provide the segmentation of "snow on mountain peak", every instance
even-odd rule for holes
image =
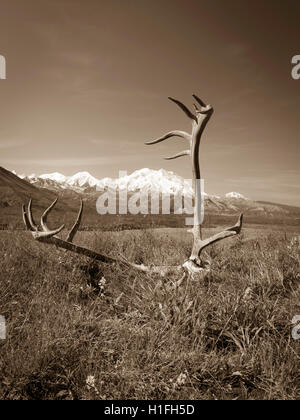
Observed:
[[[41,176],[37,177],[36,175],[27,177],[31,180],[38,178],[44,180],[46,180],[55,181],[56,183],[63,184],[66,186],[89,187],[94,187],[99,181],[88,173],[89,172],[80,172],[72,176],[66,176],[60,173],[56,172],[55,173],[39,175]]]
[[[72,186],[85,187],[95,187],[99,182],[99,180],[92,176],[90,173],[86,172],[80,172],[72,176],[67,178],[67,184]]]
[[[120,189],[124,189],[126,188],[130,191],[140,190],[153,191],[158,191],[165,194],[170,193],[176,194],[184,192],[188,194],[192,193],[191,183],[181,177],[163,169],[157,170],[153,170],[146,168],[136,171],[129,175],[124,176],[118,179],[113,182],[114,186],[116,186]]]
[[[147,168],[142,168],[130,174],[126,174],[118,178],[104,178],[99,180],[86,171],[80,172],[72,176],[66,176],[60,173],[56,172],[49,174],[45,174],[38,176],[34,173],[26,178],[30,183],[42,183],[42,187],[69,189],[73,189],[77,191],[83,191],[87,188],[94,188],[100,190],[109,188],[122,190],[126,189],[132,192],[140,190],[146,191],[159,192],[163,194],[183,194],[187,196],[193,195],[192,180],[185,179],[171,171],[168,171],[164,169],[154,170]],[[242,199],[247,200],[247,198],[238,192],[229,192],[224,197],[228,199]],[[204,192],[204,197],[218,200],[222,198],[215,195],[209,195]]]
[[[224,196],[227,198],[243,199],[246,200],[247,198],[243,195],[237,192],[231,192],[229,193],[228,193]]]

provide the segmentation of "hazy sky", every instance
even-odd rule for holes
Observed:
[[[191,106],[193,92],[215,107],[215,112],[204,134],[200,152],[202,169],[207,192],[221,194],[236,190],[252,198],[300,205],[299,182],[300,82],[291,78],[291,57],[300,53],[300,1],[226,0],[58,0],[0,0],[0,54],[7,58],[7,80],[0,80],[0,165],[20,173],[45,173],[58,171],[68,175],[87,170],[96,177],[117,177],[120,170],[134,171],[143,167],[171,170],[186,178],[192,177],[189,157],[167,162],[161,158],[182,150],[182,140],[174,138],[155,146],[144,146],[144,142],[155,138],[172,129],[190,129],[190,121],[167,97],[172,96]]]

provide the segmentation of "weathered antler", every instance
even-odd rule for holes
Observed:
[[[31,231],[33,238],[38,241],[48,244],[54,245],[58,247],[92,259],[101,262],[109,264],[115,263],[122,264],[137,270],[140,271],[152,274],[159,274],[163,276],[171,272],[177,272],[182,270],[182,266],[146,266],[142,264],[141,265],[132,263],[123,257],[116,258],[108,256],[74,244],[73,241],[81,223],[83,211],[83,201],[81,201],[80,209],[75,223],[67,236],[66,240],[60,239],[57,235],[64,229],[64,225],[55,230],[50,230],[47,224],[47,218],[51,211],[57,203],[58,199],[56,199],[43,214],[41,218],[41,232],[37,224],[33,221],[32,210],[32,200],[30,200],[27,211],[24,204],[22,208],[23,220],[27,230]]]
[[[83,255],[98,261],[111,263],[116,261],[115,259],[95,252],[83,247],[78,246],[73,244],[73,240],[79,228],[82,216],[83,208],[83,203],[81,200],[81,205],[76,222],[68,234],[66,241],[61,239],[56,236],[66,227],[63,225],[57,229],[53,230],[50,230],[47,225],[47,218],[49,214],[56,204],[58,200],[56,199],[48,208],[44,213],[41,218],[41,226],[42,230],[40,231],[35,223],[33,223],[32,208],[32,200],[30,200],[27,211],[23,204],[23,219],[26,226],[28,230],[30,230],[34,239],[41,242],[54,245],[61,248]]]
[[[203,249],[209,245],[240,233],[242,226],[243,215],[240,215],[239,219],[236,225],[206,239],[202,240],[201,227],[201,215],[200,213],[202,208],[201,179],[199,159],[199,151],[201,136],[209,120],[213,113],[213,109],[210,105],[206,105],[198,96],[192,95],[198,104],[194,104],[195,114],[192,113],[186,106],[176,99],[168,98],[178,105],[192,121],[192,134],[177,130],[169,132],[163,136],[153,141],[145,143],[149,145],[158,143],[174,136],[180,137],[188,141],[190,148],[165,159],[174,159],[187,155],[191,156],[193,172],[193,185],[195,196],[194,219],[194,226],[191,231],[194,237],[192,252],[188,260],[183,265],[175,266],[148,266],[135,264],[128,261],[123,257],[116,258],[107,256],[77,245],[73,244],[74,238],[79,228],[82,219],[83,209],[83,203],[81,200],[81,205],[76,222],[68,234],[66,240],[60,239],[57,235],[64,229],[64,225],[55,230],[49,229],[47,225],[47,217],[58,201],[56,200],[52,203],[44,213],[41,218],[41,231],[35,222],[32,215],[32,200],[30,200],[27,210],[23,205],[23,218],[26,228],[30,230],[34,239],[41,242],[54,245],[64,249],[93,259],[105,263],[120,263],[143,272],[164,276],[170,273],[177,273],[183,270],[192,276],[209,272],[209,263],[200,260],[200,255]],[[183,280],[183,276],[178,284]]]
[[[242,226],[243,215],[240,215],[239,219],[236,225],[207,239],[202,240],[201,225],[201,212],[202,204],[201,181],[201,176],[199,158],[199,151],[202,134],[208,122],[214,111],[211,105],[206,105],[197,95],[192,95],[198,104],[194,104],[195,115],[183,104],[179,101],[170,97],[168,98],[178,105],[192,121],[192,131],[191,135],[181,131],[172,131],[157,140],[145,143],[149,145],[158,143],[167,139],[173,136],[177,136],[185,138],[190,143],[190,149],[180,152],[174,156],[165,159],[175,159],[183,156],[190,155],[192,160],[193,184],[195,197],[194,218],[194,226],[192,230],[194,238],[192,252],[190,258],[183,266],[191,273],[197,273],[207,269],[207,264],[203,263],[200,258],[200,254],[204,248],[213,243],[240,233]]]

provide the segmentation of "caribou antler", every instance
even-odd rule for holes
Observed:
[[[135,264],[128,261],[123,257],[116,258],[107,256],[77,245],[73,244],[74,238],[79,228],[82,219],[83,209],[83,204],[82,200],[76,222],[68,234],[66,240],[60,239],[57,235],[64,229],[64,225],[54,230],[49,229],[47,225],[47,218],[51,211],[57,203],[57,199],[51,204],[41,217],[41,231],[35,222],[32,215],[32,200],[30,200],[27,210],[23,205],[23,218],[26,228],[30,230],[34,239],[41,242],[54,245],[64,249],[93,259],[101,262],[110,264],[115,263],[120,263],[137,270],[148,273],[164,276],[171,273],[177,273],[184,270],[184,275],[187,273],[192,276],[209,272],[209,262],[201,261],[200,255],[204,248],[213,243],[233,236],[240,233],[242,227],[243,215],[240,215],[237,224],[209,238],[203,240],[201,230],[201,218],[199,214],[201,210],[202,199],[200,178],[201,179],[199,159],[199,151],[201,136],[209,120],[213,113],[213,109],[210,105],[206,105],[198,96],[192,95],[198,104],[194,104],[195,115],[183,104],[179,101],[170,97],[169,99],[178,105],[192,121],[192,134],[177,130],[172,131],[153,141],[146,143],[148,145],[156,144],[174,136],[180,137],[187,140],[190,148],[165,159],[174,159],[187,155],[191,156],[193,173],[193,185],[195,196],[194,221],[194,226],[191,231],[194,238],[192,252],[188,260],[183,265],[175,266],[148,266]],[[183,280],[183,276],[178,284]]]
[[[57,235],[64,229],[64,225],[54,230],[50,230],[47,225],[47,218],[52,209],[54,208],[57,203],[58,199],[56,199],[43,214],[41,218],[41,232],[38,228],[37,224],[33,222],[32,209],[32,200],[30,200],[27,210],[23,204],[23,217],[24,223],[28,230],[30,230],[34,239],[41,242],[54,245],[69,251],[86,256],[95,260],[108,263],[116,262],[115,259],[95,252],[83,247],[78,246],[72,243],[79,228],[83,211],[83,203],[81,200],[81,205],[76,222],[68,234],[66,240],[60,239]]]
[[[194,104],[195,114],[192,113],[186,106],[176,99],[169,97],[169,99],[179,106],[192,121],[192,134],[176,130],[168,133],[156,140],[148,142],[145,145],[152,145],[164,141],[170,137],[177,136],[184,138],[189,142],[190,148],[178,153],[171,157],[164,159],[175,159],[187,155],[191,156],[192,161],[193,185],[195,197],[194,218],[194,226],[192,230],[194,238],[192,252],[188,261],[183,264],[183,267],[187,269],[192,274],[207,270],[207,263],[201,261],[200,256],[203,249],[209,245],[218,241],[222,240],[240,233],[242,227],[243,215],[241,214],[236,225],[211,237],[204,240],[202,238],[200,213],[202,206],[202,200],[201,185],[200,181],[201,177],[199,158],[199,152],[201,137],[206,126],[214,111],[211,105],[206,105],[198,96],[192,95],[198,104]]]
[[[58,247],[92,259],[101,262],[109,264],[117,263],[125,265],[139,271],[152,274],[157,274],[164,276],[171,272],[177,272],[182,270],[183,266],[146,266],[142,264],[133,264],[123,257],[117,258],[111,257],[74,244],[73,241],[81,223],[83,211],[83,201],[81,201],[80,209],[75,223],[67,236],[66,240],[60,239],[57,235],[66,227],[63,225],[57,229],[51,230],[47,225],[47,218],[51,211],[57,203],[58,199],[56,199],[47,209],[42,215],[40,223],[42,231],[34,221],[32,213],[32,200],[30,200],[26,211],[25,205],[22,206],[23,220],[27,230],[31,231],[33,238],[38,241],[48,244],[54,245]]]

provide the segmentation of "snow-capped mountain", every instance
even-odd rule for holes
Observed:
[[[56,172],[55,173],[45,174],[40,175],[32,174],[28,176],[23,175],[19,175],[20,178],[24,179],[34,185],[41,188],[47,188],[51,190],[73,190],[77,192],[84,192],[88,188],[95,188],[99,180],[90,175],[88,172],[82,172],[78,173],[73,176],[66,176],[60,173]]]
[[[186,180],[172,172],[163,169],[157,170],[152,170],[147,168],[143,168],[132,173],[132,174],[123,176],[118,179],[104,178],[98,182],[98,188],[117,188],[121,190],[126,189],[129,191],[136,191],[140,190],[149,191],[158,191],[164,194],[175,194],[180,193],[189,194],[193,193],[191,181]]]
[[[101,190],[110,188],[117,189],[128,189],[128,191],[146,190],[159,191],[164,194],[170,193],[174,194],[179,193],[183,193],[188,194],[193,192],[191,183],[172,172],[163,169],[155,170],[146,168],[136,171],[129,175],[122,176],[116,179],[110,178],[97,179],[87,172],[81,172],[71,176],[66,176],[60,173],[43,174],[39,176],[32,174],[26,177],[22,175],[22,178],[40,187],[54,187],[66,189],[67,188],[83,191],[89,189]]]
[[[19,209],[31,199],[42,209],[46,208],[55,198],[59,198],[57,209],[58,213],[53,213],[52,217],[58,217],[57,224],[70,214],[74,222],[79,204],[79,200],[83,199],[85,203],[85,214],[86,226],[95,227],[99,220],[99,216],[95,211],[95,204],[101,194],[95,186],[95,182],[99,180],[99,188],[106,188],[110,186],[119,186],[123,188],[126,184],[131,191],[139,189],[158,189],[163,192],[180,192],[186,188],[190,191],[190,183],[173,173],[162,170],[154,171],[145,168],[128,175],[121,176],[115,180],[108,178],[98,180],[87,173],[81,173],[71,177],[56,173],[39,176],[35,174],[26,177],[25,175],[19,176],[0,166],[0,200],[1,220],[8,218],[15,221],[16,226],[22,226],[18,208]],[[250,199],[245,199],[240,193],[233,192],[221,197],[205,194],[205,204],[206,220],[213,225],[220,223],[225,224],[227,215],[231,217],[240,213],[247,215],[247,223],[253,223],[271,222],[282,224],[283,222],[294,226],[299,225],[300,215],[300,209],[295,207],[261,201],[254,201]],[[170,218],[143,218],[144,223],[147,219],[148,226],[158,225],[170,227],[175,226],[172,212]],[[132,222],[132,218],[125,215],[122,221],[118,216],[115,221],[123,226],[137,226]],[[176,211],[177,200],[172,200],[171,204],[172,210]],[[122,199],[120,195],[119,198],[118,204]],[[107,219],[102,223],[107,224]]]
[[[66,181],[65,181],[68,185],[78,187],[95,187],[99,182],[99,180],[94,177],[87,172],[80,172],[71,177],[67,177]]]
[[[66,176],[60,173],[57,172],[49,174],[43,174],[39,176],[32,174],[27,177],[23,176],[19,176],[26,179],[33,183],[39,182],[41,180],[54,182],[66,187],[70,186],[71,187],[82,187],[80,188],[89,187],[95,187],[99,180],[90,175],[88,172],[82,172],[78,173],[73,176]]]
[[[39,178],[47,180],[48,179],[62,184],[66,182],[67,181],[67,177],[59,173],[55,172],[56,173],[41,175]],[[36,175],[32,175],[35,177],[36,177]]]
[[[80,172],[72,176],[66,176],[57,172],[38,176],[33,174],[26,177],[22,175],[20,177],[39,187],[55,190],[73,190],[77,192],[92,192],[104,190],[109,188],[122,190],[125,189],[132,192],[141,190],[146,191],[159,192],[163,194],[175,194],[193,195],[192,181],[185,179],[171,171],[167,171],[163,169],[157,170],[146,168],[134,171],[131,175],[125,175],[115,179],[109,178],[97,179],[87,172]],[[227,193],[225,198],[246,199],[242,194],[235,192]],[[221,197],[204,193],[204,197],[219,200]]]
[[[247,198],[243,195],[237,192],[229,192],[231,193],[227,193],[225,196],[226,198],[230,198],[239,199],[247,200]]]

